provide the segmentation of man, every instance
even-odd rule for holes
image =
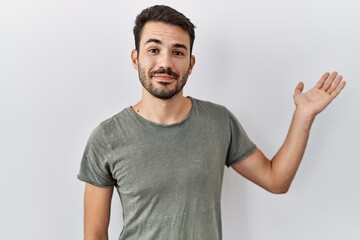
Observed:
[[[230,166],[247,179],[269,191],[278,194],[287,192],[294,177],[303,156],[313,120],[344,88],[345,83],[336,72],[324,74],[315,86],[307,92],[303,93],[303,83],[298,84],[294,93],[295,111],[287,137],[278,152],[270,161],[264,155],[248,137],[235,117],[225,107],[193,98],[183,96],[183,88],[195,64],[195,58],[192,54],[192,48],[195,36],[193,24],[182,14],[167,6],[154,6],[142,11],[136,20],[134,30],[136,48],[131,55],[133,67],[138,71],[142,87],[142,96],[139,102],[100,124],[91,135],[85,150],[78,178],[86,182],[85,193],[85,240],[107,239],[111,199],[114,185],[120,197],[123,209],[124,227],[119,239],[124,240],[174,240],[178,239],[191,240],[217,240],[222,238],[221,226],[220,197],[224,166]]]

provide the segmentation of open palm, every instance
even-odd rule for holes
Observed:
[[[304,110],[309,117],[314,117],[329,105],[332,101],[341,91],[345,86],[346,82],[343,80],[342,76],[336,72],[331,73],[325,73],[313,88],[302,94],[304,87],[304,85],[301,81],[297,86],[294,93],[294,100],[296,107]]]

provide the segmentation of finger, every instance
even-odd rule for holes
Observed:
[[[304,88],[304,83],[303,82],[299,82],[296,87],[294,93],[294,95],[301,94]]]
[[[330,95],[337,87],[340,83],[343,78],[341,75],[337,75],[335,79],[328,90],[327,91]]]
[[[332,91],[330,95],[334,98],[338,96],[337,95],[341,92],[344,87],[345,87],[346,83],[345,81],[341,81],[334,90],[335,91]]]
[[[338,74],[337,72],[333,72],[328,78],[325,82],[321,88],[322,90],[327,91],[330,87],[332,84],[334,80]]]
[[[320,89],[323,85],[326,80],[330,75],[331,74],[327,72],[325,73],[324,73],[322,77],[320,79],[315,86],[315,88],[316,88]]]

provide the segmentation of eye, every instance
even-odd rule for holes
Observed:
[[[147,51],[150,53],[158,53],[159,51],[159,50],[155,48],[151,48]]]
[[[173,54],[177,56],[185,56],[183,55],[185,54],[180,51],[173,51]]]

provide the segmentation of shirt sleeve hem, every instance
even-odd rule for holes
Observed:
[[[248,156],[255,151],[256,147],[255,143],[247,152],[240,157],[235,160],[230,162],[226,162],[226,166],[229,168],[231,165],[244,159]]]
[[[81,181],[88,183],[95,186],[105,188],[109,187],[113,187],[114,185],[114,183],[106,184],[100,184],[88,179],[84,178],[79,175],[77,175],[77,178]]]

